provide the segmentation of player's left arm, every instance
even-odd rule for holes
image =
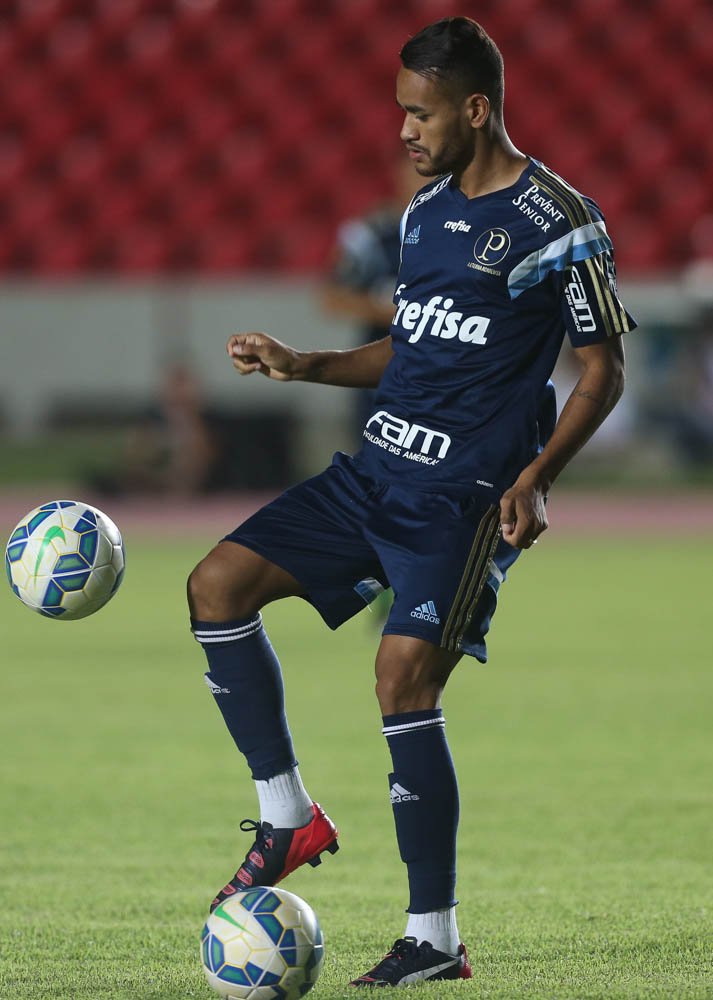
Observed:
[[[566,257],[544,253],[550,265],[565,329],[582,370],[580,378],[561,413],[551,437],[540,453],[522,472],[514,484],[501,498],[501,519],[503,538],[516,548],[529,548],[548,525],[544,501],[555,479],[601,424],[623,393],[625,367],[622,335],[636,328],[636,322],[619,300],[612,244],[600,211],[594,202],[589,201],[590,223],[571,231],[554,244]]]
[[[603,342],[576,348],[575,353],[581,365],[581,375],[561,413],[551,438],[536,459],[525,468],[511,488],[504,493],[500,503],[503,538],[516,548],[529,548],[548,525],[545,509],[545,498],[558,475],[595,432],[616,404],[623,392],[625,377],[625,363],[622,337],[614,336]]]

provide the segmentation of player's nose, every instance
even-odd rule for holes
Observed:
[[[410,141],[414,141],[418,138],[419,134],[416,121],[413,117],[407,114],[404,119],[400,133],[400,139],[405,143]]]

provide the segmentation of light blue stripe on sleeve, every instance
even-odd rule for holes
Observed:
[[[572,264],[612,249],[612,243],[603,221],[598,221],[578,228],[529,255],[511,271],[508,280],[509,296],[514,299],[527,289],[538,284],[552,271],[564,271]]]

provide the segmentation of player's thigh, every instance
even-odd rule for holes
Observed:
[[[289,596],[301,596],[303,591],[301,584],[287,571],[249,548],[233,542],[224,540],[216,545],[191,573],[188,583],[188,599],[192,617],[201,620],[226,621],[251,616],[270,602]]]
[[[382,524],[375,545],[396,595],[383,633],[418,638],[455,653],[466,653],[485,659],[483,636],[489,622],[483,612],[485,592],[491,593],[494,569],[493,560],[500,538],[499,509],[487,496],[476,496],[462,500],[438,494],[418,498],[418,505],[403,491],[395,489],[388,511],[391,527],[390,534]],[[478,643],[469,641],[474,624],[478,632]]]
[[[363,525],[373,499],[370,489],[373,485],[355,472],[349,459],[338,455],[332,465],[322,473],[289,489],[257,512],[226,537],[280,567],[302,586],[299,595],[313,605],[330,628],[336,628],[364,608],[387,583],[381,564],[370,543],[364,538]]]
[[[376,692],[383,715],[432,709],[439,706],[443,690],[452,671],[460,659],[462,654],[449,651],[429,641],[406,635],[387,634],[382,637],[376,661]]]

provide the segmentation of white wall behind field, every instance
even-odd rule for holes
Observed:
[[[238,330],[265,330],[301,348],[325,346],[348,347],[352,337],[350,327],[324,319],[317,306],[313,283],[254,280],[233,282],[15,283],[0,284],[0,342],[2,346],[1,397],[13,430],[23,433],[41,426],[58,399],[107,396],[142,402],[152,397],[161,371],[171,359],[191,359],[210,399],[248,408],[295,406],[299,411],[332,413],[343,410],[340,392],[330,389],[320,389],[319,396],[303,386],[271,384],[263,378],[238,379],[224,352],[228,335]]]
[[[288,411],[299,424],[317,466],[334,446],[348,447],[353,399],[352,391],[312,385],[274,383],[262,377],[239,378],[225,355],[225,341],[235,330],[265,330],[299,348],[346,348],[355,342],[354,328],[320,313],[317,281],[244,277],[232,281],[70,282],[45,283],[16,281],[0,283],[0,410],[7,435],[27,437],[46,428],[48,418],[57,405],[80,402],[144,406],[154,398],[160,373],[170,360],[189,360],[195,367],[209,403],[241,412]],[[622,299],[641,322],[682,321],[690,307],[679,286],[672,281],[622,283]],[[631,388],[635,391],[637,379],[637,335],[627,339]]]
[[[145,407],[155,399],[161,373],[171,361],[188,361],[197,373],[208,404],[240,413],[287,412],[296,422],[302,453],[300,467],[319,468],[337,447],[349,448],[355,439],[350,419],[353,405],[352,391],[321,386],[277,383],[260,376],[241,378],[234,370],[224,350],[228,335],[238,330],[265,330],[301,349],[326,346],[347,349],[354,341],[354,330],[347,324],[330,321],[319,312],[317,283],[265,280],[258,277],[227,282],[120,282],[5,283],[0,286],[0,425],[9,437],[26,439],[46,430],[50,416],[58,405],[119,406],[123,409]]]

